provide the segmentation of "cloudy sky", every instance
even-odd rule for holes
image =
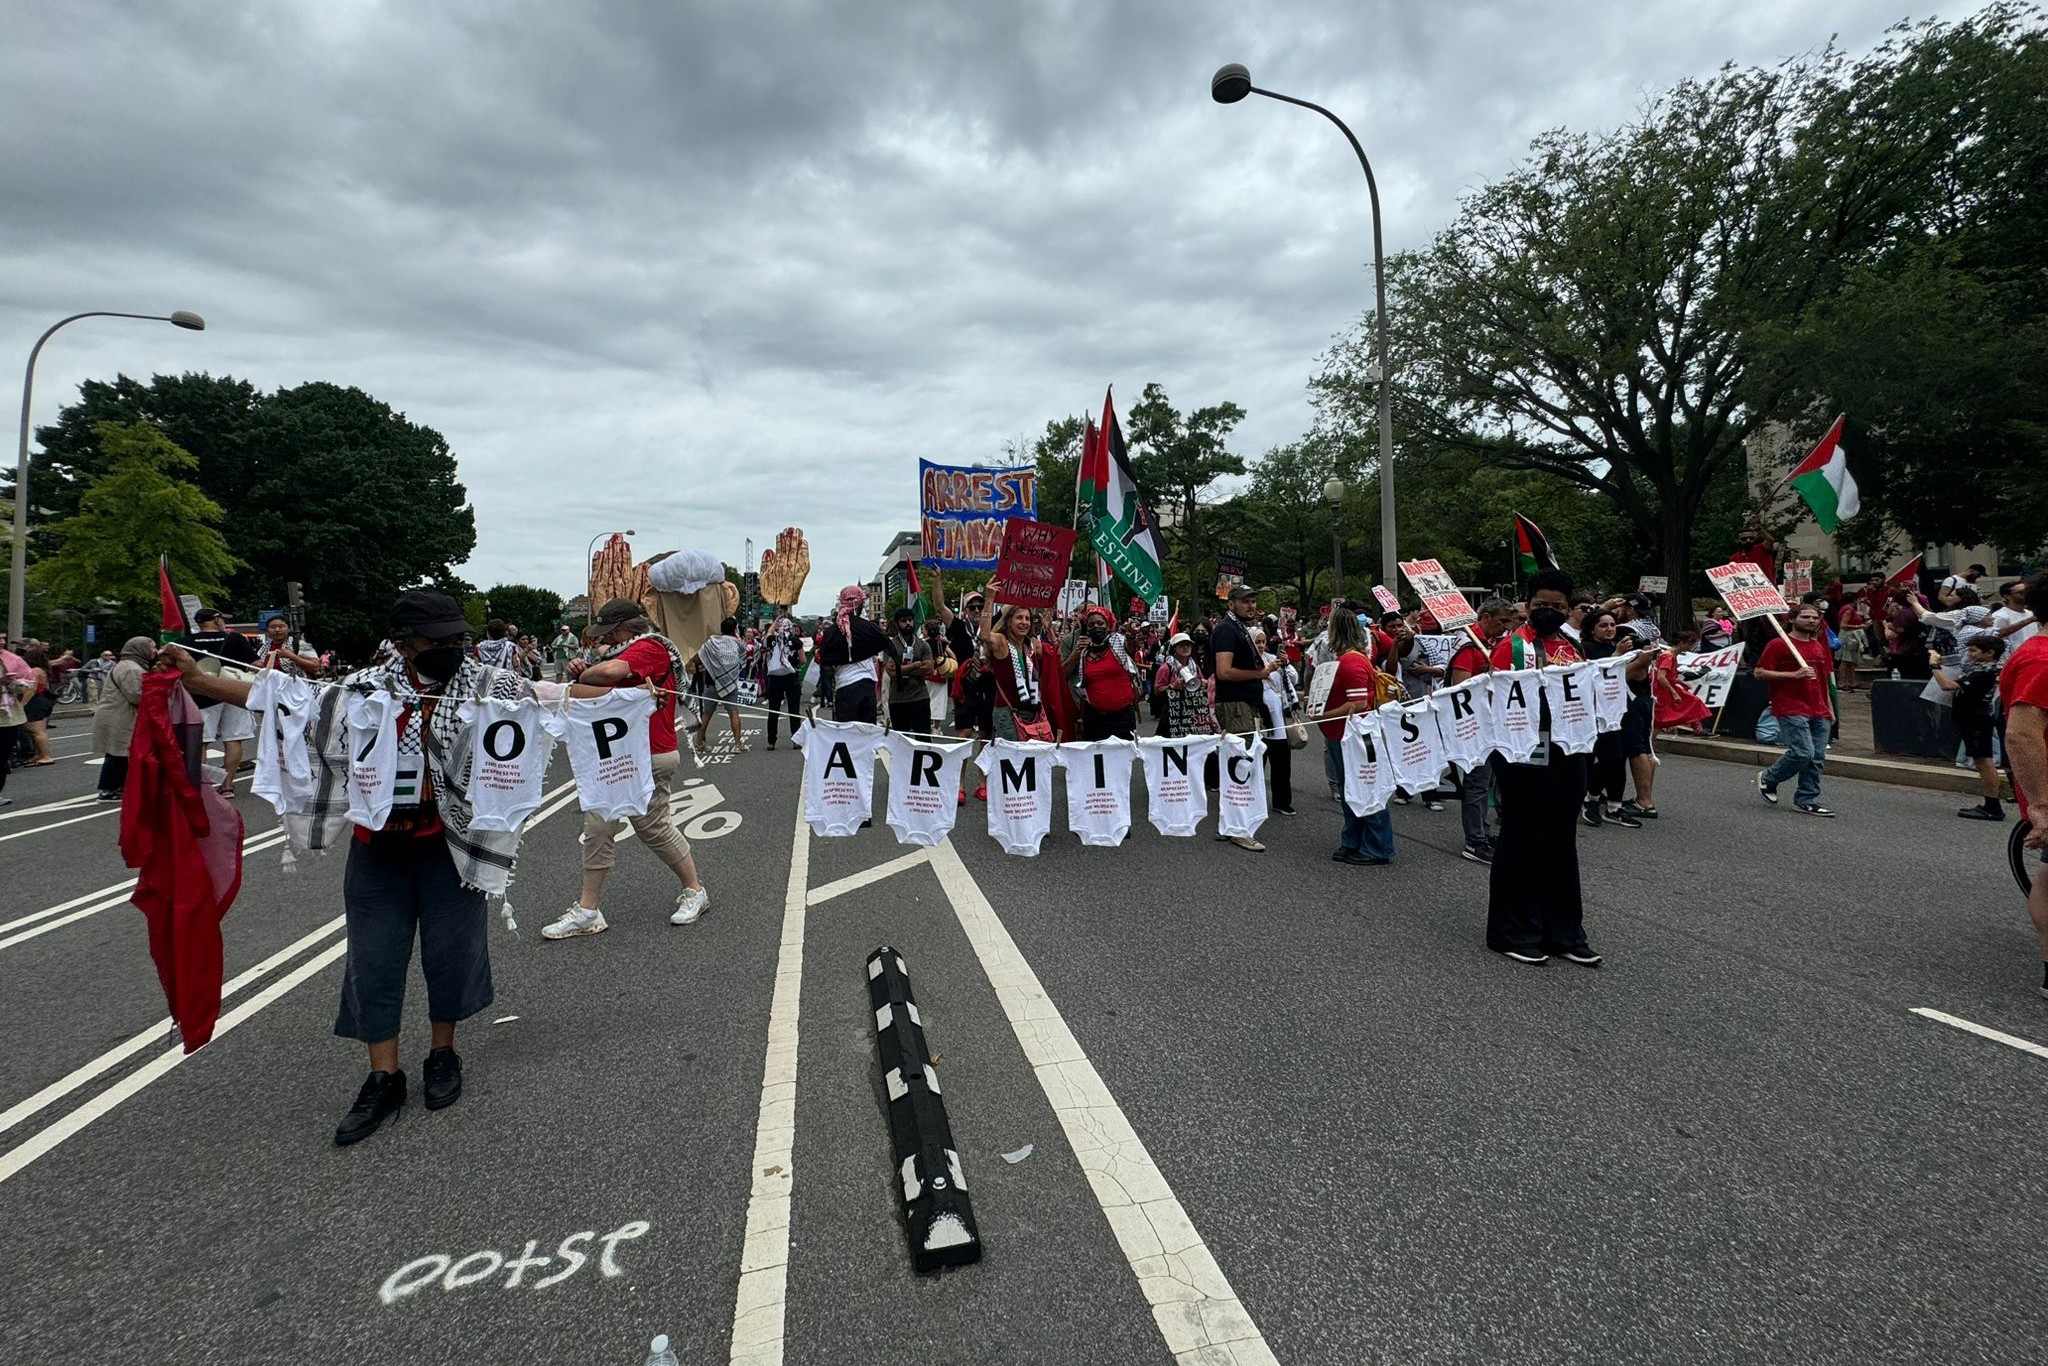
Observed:
[[[1313,115],[1268,101],[1213,105],[1207,79],[1220,62],[1245,61],[1261,84],[1328,104],[1346,117],[1376,162],[1390,251],[1426,242],[1466,190],[1504,171],[1544,128],[1612,126],[1654,90],[1727,61],[1763,63],[1839,40],[1861,50],[1907,13],[1899,0],[1260,3],[991,3],[376,3],[372,0],[208,0],[208,4],[8,1],[0,65],[0,372],[12,371],[47,322],[82,308],[203,312],[206,333],[104,319],[73,325],[44,351],[34,413],[44,423],[85,378],[203,369],[272,387],[319,379],[360,386],[449,438],[478,514],[479,542],[465,577],[575,589],[592,534],[631,525],[637,552],[705,547],[734,562],[791,523],[807,530],[815,561],[806,606],[873,572],[892,533],[916,525],[916,461],[983,462],[1116,387],[1122,408],[1154,379],[1184,408],[1231,398],[1249,410],[1237,447],[1249,456],[1301,434],[1315,356],[1370,300],[1370,231],[1361,177],[1338,133]],[[1923,3],[1916,18],[1971,10]]]

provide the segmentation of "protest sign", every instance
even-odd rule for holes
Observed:
[[[1737,620],[1748,620],[1760,617],[1774,618],[1787,612],[1786,601],[1761,568],[1751,563],[1740,562],[1709,568],[1706,572],[1716,592],[1722,597]]]
[[[1077,579],[1067,579],[1064,584],[1059,595],[1057,610],[1061,615],[1070,615],[1079,611],[1089,600],[1089,586],[1085,580]]]
[[[1713,652],[1681,653],[1676,656],[1675,663],[1680,681],[1708,707],[1717,710],[1724,705],[1743,654],[1743,645],[1735,644]]]
[[[1813,560],[1789,560],[1784,563],[1785,577],[1783,594],[1788,600],[1802,596],[1813,591]]]
[[[1640,577],[1638,589],[1639,593],[1645,594],[1662,595],[1668,593],[1669,583],[1668,576],[1645,575]]]
[[[1224,549],[1218,552],[1218,579],[1216,593],[1219,598],[1227,597],[1228,589],[1244,582],[1248,562],[1243,551],[1234,549]]]
[[[1012,518],[1005,524],[994,576],[989,583],[988,593],[998,603],[1036,608],[1053,607],[1060,595],[1070,563],[1077,532],[1072,528],[1041,523],[1026,517]]]
[[[1401,610],[1398,598],[1394,593],[1383,585],[1374,585],[1372,589],[1373,596],[1383,612],[1397,612]]]
[[[1477,613],[1439,562],[1432,558],[1400,563],[1401,571],[1443,631],[1453,631],[1477,621]]]
[[[921,560],[942,569],[988,569],[996,566],[1008,521],[1035,518],[1035,468],[950,467],[920,460]]]
[[[1306,715],[1310,717],[1320,716],[1327,705],[1329,695],[1333,687],[1339,661],[1331,660],[1318,665],[1312,675],[1306,702]]]
[[[1168,596],[1162,595],[1152,603],[1147,611],[1147,617],[1150,622],[1160,625],[1164,625],[1170,620],[1170,609]]]

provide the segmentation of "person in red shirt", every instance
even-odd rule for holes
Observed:
[[[1770,685],[1772,709],[1787,753],[1757,776],[1757,787],[1766,803],[1777,804],[1779,783],[1797,775],[1793,809],[1809,815],[1831,817],[1836,813],[1819,804],[1821,776],[1834,717],[1827,687],[1835,666],[1824,636],[1820,609],[1804,603],[1790,616],[1790,646],[1783,638],[1769,640],[1759,657],[1753,676]]]
[[[1495,596],[1482,601],[1477,608],[1478,618],[1469,628],[1447,665],[1446,686],[1455,686],[1491,670],[1491,649],[1507,633],[1512,615],[1512,604]],[[1483,763],[1460,775],[1460,795],[1464,842],[1462,857],[1475,863],[1490,864],[1494,855],[1493,839],[1488,824],[1492,779],[1490,767]]]
[[[1500,827],[1491,866],[1486,942],[1489,948],[1516,962],[1540,966],[1554,953],[1585,966],[1599,966],[1604,958],[1589,945],[1584,927],[1576,832],[1587,785],[1586,756],[1569,754],[1550,740],[1547,703],[1543,720],[1544,746],[1530,762],[1510,763],[1497,754],[1489,759],[1499,803]],[[1583,662],[1579,651],[1563,633],[1574,585],[1568,573],[1546,569],[1530,579],[1527,625],[1512,630],[1495,645],[1490,663],[1496,671]]]
[[[676,726],[676,697],[685,687],[683,662],[677,646],[655,631],[638,602],[615,598],[601,607],[594,623],[602,633],[599,643],[611,652],[600,662],[585,666],[579,660],[570,664],[571,677],[585,684],[608,686],[655,685],[657,706],[648,723],[654,789],[644,815],[628,818],[641,843],[675,873],[682,887],[670,923],[680,925],[693,924],[708,906],[708,892],[699,877],[690,845],[671,820],[671,785],[680,765]],[[578,903],[541,931],[550,941],[601,932],[608,927],[600,908],[602,887],[614,862],[615,824],[590,811],[584,819],[581,892]]]
[[[1080,740],[1090,742],[1111,738],[1133,739],[1137,720],[1134,676],[1137,668],[1124,647],[1124,638],[1114,633],[1112,614],[1105,607],[1090,605],[1081,614],[1081,629],[1069,642],[1062,662],[1069,676],[1079,675]]]
[[[2033,824],[2024,846],[2041,858],[2043,865],[2033,878],[2027,908],[2038,937],[2043,964],[2041,993],[2048,997],[2048,810],[2040,806],[2048,797],[2048,631],[2038,631],[2015,651],[2001,669],[1999,689],[2006,711],[2004,744],[2022,819]],[[2026,585],[2026,602],[2036,622],[2048,627],[2048,572],[2036,574]]]
[[[1324,740],[1329,771],[1340,778],[1347,768],[1341,751],[1348,716],[1373,710],[1378,690],[1366,630],[1355,613],[1342,609],[1331,612],[1328,630],[1328,646],[1337,667],[1318,722]],[[1339,847],[1332,855],[1333,861],[1362,866],[1382,866],[1391,863],[1394,854],[1392,814],[1385,808],[1361,818],[1339,796],[1343,822]]]

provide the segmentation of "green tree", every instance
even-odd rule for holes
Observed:
[[[1236,403],[1226,401],[1183,414],[1173,407],[1162,385],[1149,382],[1125,419],[1135,474],[1148,505],[1157,511],[1169,503],[1176,514],[1169,539],[1179,541],[1189,601],[1205,600],[1213,586],[1213,573],[1204,584],[1203,563],[1213,549],[1204,539],[1201,496],[1211,490],[1218,478],[1245,472],[1245,461],[1227,448],[1227,439],[1246,414]]]
[[[215,601],[237,563],[219,529],[224,511],[184,478],[196,465],[195,458],[146,422],[102,423],[94,435],[105,462],[102,471],[85,479],[76,512],[51,528],[62,548],[38,561],[29,572],[32,584],[55,603],[80,611],[106,602],[114,605],[124,631],[154,630],[158,624],[158,556],[168,555],[180,592]]]
[[[498,584],[486,590],[482,596],[488,602],[489,616],[515,623],[523,633],[532,634],[543,640],[551,637],[562,618],[563,601],[560,595],[550,590],[518,584]]]

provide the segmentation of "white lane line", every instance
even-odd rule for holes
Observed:
[[[96,904],[87,906],[0,940],[0,950],[28,941],[61,927],[118,906],[129,904],[131,894],[125,891]],[[282,831],[273,838],[261,839],[244,847],[244,856],[265,851],[282,843]]]
[[[572,780],[543,795],[543,803],[552,802],[529,818],[526,828],[530,829],[577,800],[577,794],[572,792],[567,796],[561,795],[576,786]]]
[[[750,1181],[750,1195],[730,1346],[730,1366],[779,1366],[783,1363],[798,1044],[798,1031],[808,872],[809,829],[802,818],[802,793],[798,792],[781,938],[778,951]]]
[[[1912,1013],[2005,1045],[2048,1060],[2048,1047],[1932,1008],[1916,1007],[1910,1009]]]
[[[46,832],[85,821],[119,813],[120,805],[113,803],[106,803],[103,810],[96,810],[83,815],[0,836],[0,843]]]
[[[136,884],[137,878],[129,878],[119,883],[75,897],[57,905],[0,924],[0,934],[70,910],[81,905],[131,890]],[[263,831],[246,835],[243,848],[245,855],[256,845],[268,842],[282,830],[283,826],[272,826]]]
[[[0,1132],[4,1132],[141,1050],[165,1040],[173,1022],[166,1018],[75,1070],[0,1114]],[[222,990],[223,1001],[343,927],[346,921],[345,916],[336,918],[225,983]]]
[[[1171,1353],[1182,1366],[1268,1366],[1276,1359],[1160,1171],[948,839],[931,851],[930,861],[1128,1261]]]
[[[848,893],[873,884],[901,872],[928,862],[928,850],[919,849],[911,853],[824,885],[810,892],[807,899],[808,905],[814,907]]]
[[[28,816],[76,807],[97,801],[96,794],[90,792],[80,796],[56,800],[39,805],[20,809],[0,812],[0,821],[17,819]]]
[[[180,1047],[169,1050],[0,1156],[0,1184],[5,1182],[41,1156],[106,1114],[189,1058],[217,1052],[220,1039],[236,1027],[342,957],[347,949],[346,940],[336,943],[219,1019],[212,1041],[197,1054],[187,1055]]]

